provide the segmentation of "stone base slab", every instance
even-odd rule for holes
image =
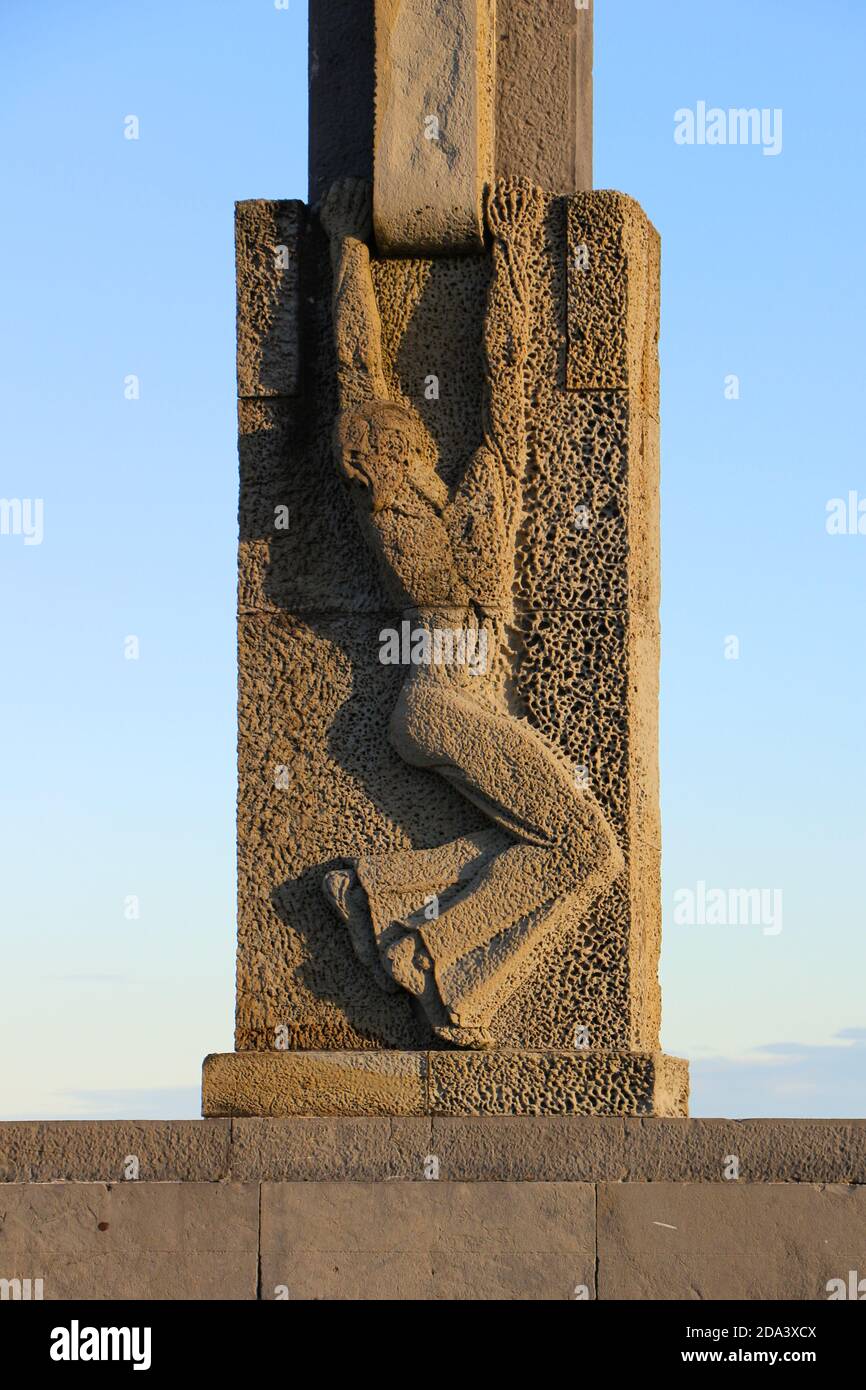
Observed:
[[[857,1297],[866,1239],[866,1187],[845,1185],[717,1183],[427,1182],[220,1182],[10,1183],[3,1188],[0,1269],[3,1299],[248,1300],[805,1300]]]
[[[202,1109],[204,1117],[373,1116],[419,1116],[570,1115],[686,1117],[688,1101],[688,1063],[662,1053],[496,1051],[366,1052],[252,1052],[209,1055],[203,1064]]]

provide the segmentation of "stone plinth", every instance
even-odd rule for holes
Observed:
[[[689,1072],[685,1061],[660,1054],[521,1051],[442,1051],[425,1052],[359,1052],[353,1053],[253,1052],[210,1055],[203,1064],[203,1114],[208,1117],[230,1116],[593,1115],[629,1115],[686,1116]]]

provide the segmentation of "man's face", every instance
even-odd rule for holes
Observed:
[[[342,468],[353,483],[369,490],[372,509],[375,513],[390,504],[409,474],[413,445],[407,434],[398,427],[357,415],[344,422],[341,437]]]
[[[416,452],[415,446],[407,434],[398,427],[374,424],[370,431],[371,443],[379,457],[395,467],[400,467],[408,474],[411,461]]]

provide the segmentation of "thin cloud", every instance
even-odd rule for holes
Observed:
[[[690,1111],[692,1115],[734,1118],[866,1118],[866,1028],[847,1028],[837,1033],[833,1043],[823,1045],[805,1044],[786,1041],[767,1044],[740,1057],[696,1057],[691,1064],[692,1088]]]

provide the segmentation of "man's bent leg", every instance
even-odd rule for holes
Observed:
[[[408,681],[390,726],[393,743],[407,761],[440,773],[497,824],[506,827],[519,841],[488,862],[473,883],[459,893],[436,922],[416,924],[413,933],[430,957],[443,1003],[457,1022],[472,995],[478,1007],[501,989],[506,976],[558,919],[557,901],[575,895],[581,912],[614,880],[624,863],[614,835],[594,800],[577,786],[563,758],[523,722],[491,710],[442,681]]]

